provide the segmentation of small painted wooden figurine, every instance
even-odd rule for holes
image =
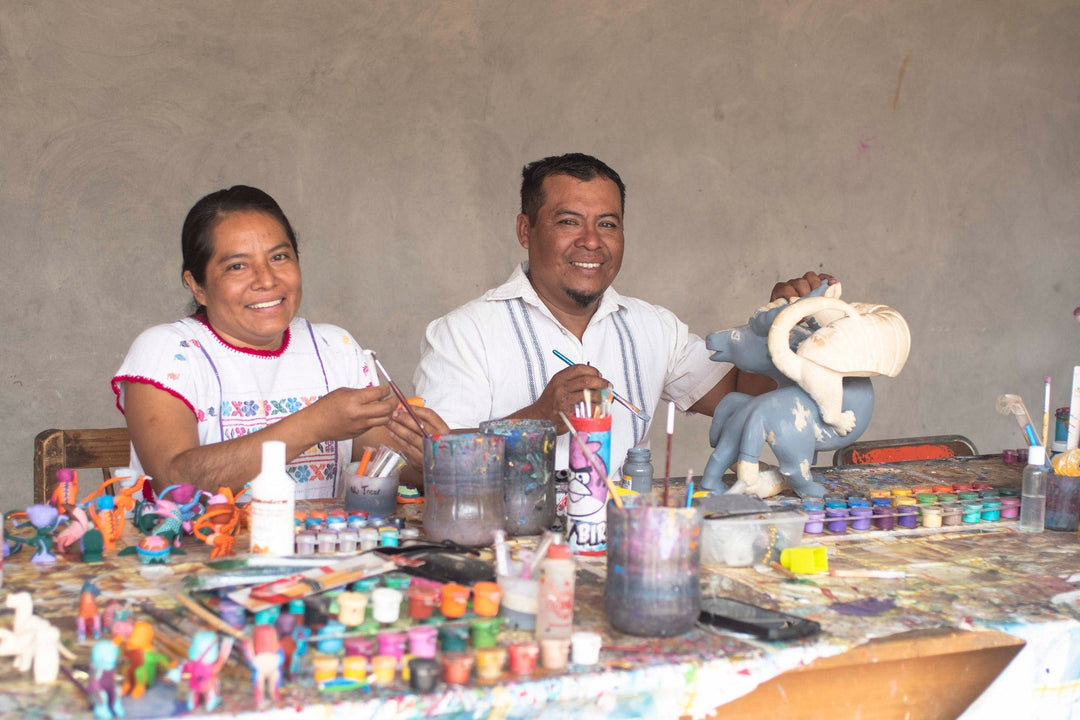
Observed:
[[[227,637],[219,642],[217,634],[211,631],[202,631],[194,634],[188,653],[188,661],[170,675],[176,680],[186,680],[189,688],[187,703],[187,710],[192,711],[202,703],[207,711],[213,711],[220,701],[219,686],[219,673],[226,662],[232,647],[232,637]]]
[[[85,580],[80,594],[76,622],[77,636],[80,643],[85,642],[88,632],[92,632],[93,637],[96,641],[101,638],[102,624],[102,617],[98,607],[96,598],[101,593],[91,580]]]
[[[111,641],[102,640],[95,643],[91,650],[90,661],[90,676],[87,689],[93,708],[94,717],[98,720],[108,720],[125,717],[116,675],[116,668],[120,655],[120,648]]]
[[[160,668],[169,667],[173,664],[167,656],[154,650],[152,646],[154,634],[152,626],[143,620],[134,624],[132,632],[125,645],[123,653],[128,662],[121,693],[127,694],[136,699],[142,697],[156,679]]]
[[[284,660],[284,654],[280,646],[276,630],[273,625],[265,624],[254,626],[252,639],[245,641],[243,647],[245,656],[252,667],[253,693],[256,705],[261,705],[268,694],[275,703],[280,699],[281,670]]]

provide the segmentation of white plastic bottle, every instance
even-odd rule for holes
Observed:
[[[1045,510],[1047,479],[1047,471],[1045,467],[1045,447],[1037,445],[1029,447],[1028,462],[1023,471],[1021,506],[1019,529],[1026,532],[1043,532],[1045,528]]]
[[[539,591],[536,621],[536,635],[539,640],[551,638],[570,638],[572,633],[575,578],[576,569],[568,544],[552,544],[548,547],[547,556],[541,562],[539,568]]]
[[[295,482],[285,469],[286,445],[280,441],[265,441],[262,446],[262,465],[260,473],[251,483],[250,534],[251,550],[252,554],[265,554],[281,556],[295,554],[294,516],[295,512]]]

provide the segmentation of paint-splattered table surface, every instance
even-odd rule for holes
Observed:
[[[567,673],[539,673],[523,680],[505,677],[496,684],[439,688],[431,695],[412,695],[400,680],[390,687],[334,693],[317,692],[309,675],[284,687],[283,700],[269,715],[356,718],[426,717],[430,716],[483,717],[571,716],[576,717],[701,715],[754,689],[759,683],[823,657],[838,656],[870,640],[895,637],[914,630],[954,629],[958,632],[1074,624],[1080,616],[1074,603],[1080,547],[1075,533],[1020,534],[1011,522],[950,531],[915,530],[839,536],[827,542],[830,568],[905,570],[903,579],[873,579],[815,576],[795,580],[769,568],[703,568],[703,593],[735,597],[816,620],[823,626],[820,636],[791,643],[766,643],[701,627],[675,639],[643,639],[615,633],[602,615],[603,559],[589,559],[580,563],[574,625],[603,633],[601,664],[590,668],[571,666]],[[84,579],[95,579],[102,598],[130,598],[162,609],[189,623],[170,596],[185,575],[205,573],[206,547],[188,540],[184,546],[188,553],[168,566],[142,566],[132,557],[109,557],[103,565],[90,566],[64,559],[47,569],[33,567],[24,553],[5,562],[4,592],[31,590],[37,611],[61,627],[66,645],[76,653],[75,669],[86,666],[89,646],[75,643],[73,613]],[[830,490],[846,492],[981,478],[998,486],[1017,486],[1021,471],[993,457],[822,470],[821,479]],[[89,718],[89,705],[72,683],[63,680],[54,687],[34,687],[4,659],[0,661],[0,714],[22,717]],[[214,715],[239,716],[254,712],[247,669],[234,659],[223,676],[224,700]],[[176,687],[161,682],[143,703],[128,702],[129,718],[182,714]],[[164,649],[184,650],[183,638],[163,632]],[[501,642],[525,639],[525,635],[504,631]],[[530,546],[534,540],[515,541],[516,548]],[[405,510],[416,519],[418,507]]]

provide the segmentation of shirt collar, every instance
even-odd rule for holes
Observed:
[[[537,308],[554,321],[558,322],[550,311],[537,294],[527,275],[528,267],[528,261],[524,261],[515,267],[510,277],[504,284],[493,290],[486,296],[488,301],[502,301],[521,298],[524,302]],[[607,316],[616,312],[624,306],[621,296],[613,287],[609,286],[601,298],[598,308],[590,320],[589,325],[598,322]]]

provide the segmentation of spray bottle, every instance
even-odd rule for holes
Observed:
[[[282,556],[295,554],[294,516],[295,512],[295,482],[285,469],[286,445],[280,441],[265,441],[262,446],[262,467],[260,473],[251,483],[250,533],[251,550],[252,554],[265,554]]]

